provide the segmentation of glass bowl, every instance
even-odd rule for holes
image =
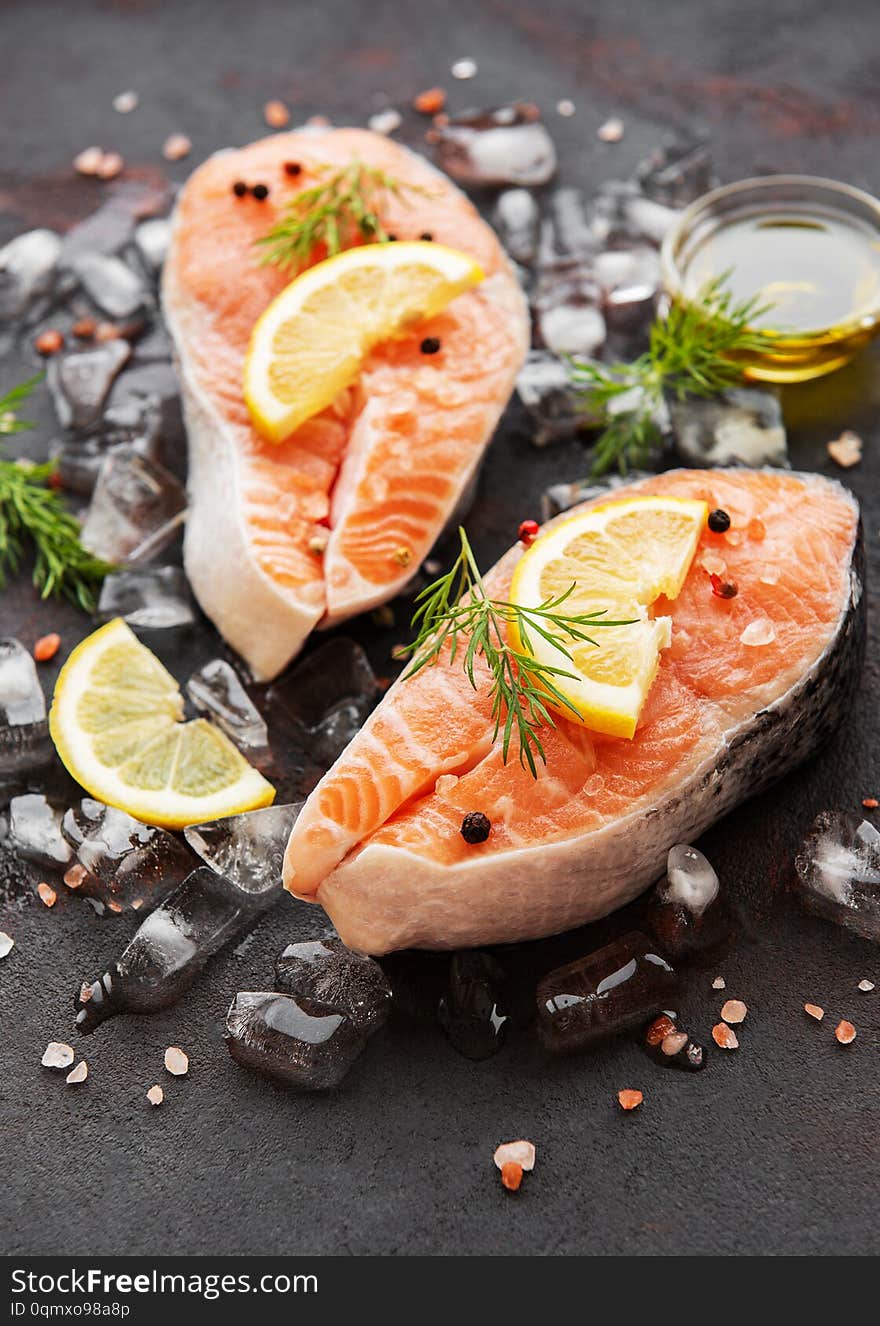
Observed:
[[[668,233],[661,251],[662,280],[671,300],[696,303],[707,280],[724,275],[737,301],[755,296],[773,308],[755,320],[754,326],[766,335],[767,351],[742,358],[747,378],[777,382],[799,382],[828,373],[848,362],[880,330],[880,201],[862,190],[830,180],[799,175],[779,175],[748,179],[710,191],[689,206]]]

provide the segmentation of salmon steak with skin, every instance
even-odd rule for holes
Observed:
[[[379,135],[356,129],[321,129],[282,134],[210,157],[188,180],[176,206],[171,244],[163,275],[163,308],[175,346],[189,445],[189,501],[184,554],[186,573],[202,608],[260,681],[271,679],[296,655],[311,631],[368,610],[398,593],[425,557],[471,483],[528,349],[529,323],[524,297],[498,240],[462,193],[424,159]],[[259,242],[277,223],[296,194],[357,159],[419,190],[383,195],[381,222],[399,239],[431,238],[473,256],[486,275],[481,285],[455,298],[444,311],[370,352],[356,384],[280,443],[264,440],[253,428],[242,390],[245,358],[255,323],[293,275],[261,261]],[[235,182],[267,185],[267,199],[234,195]],[[419,347],[426,336],[439,338],[440,352],[426,355]]]
[[[284,861],[284,885],[298,896],[321,903],[348,946],[375,955],[403,947],[452,948],[534,939],[593,921],[627,902],[662,875],[669,846],[694,839],[739,802],[762,791],[807,757],[836,729],[850,706],[864,648],[863,557],[857,503],[842,486],[819,475],[744,470],[672,471],[614,491],[611,501],[654,493],[699,499],[730,514],[731,528],[721,535],[705,527],[682,590],[675,600],[658,599],[652,611],[672,619],[672,635],[632,739],[600,735],[565,717],[540,732],[546,758],[534,779],[511,750],[506,764],[491,716],[488,670],[478,668],[476,692],[449,656],[411,677],[398,680],[309,798],[292,830]],[[517,545],[485,577],[489,595],[504,599],[523,549]],[[487,841],[470,845],[461,834],[462,820],[470,812],[483,812],[492,824]],[[713,595],[709,573],[721,563],[739,590],[733,599]],[[560,520],[599,503],[586,503]]]

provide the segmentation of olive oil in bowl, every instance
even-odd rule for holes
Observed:
[[[753,298],[769,309],[755,317],[753,325],[766,335],[766,352],[747,358],[747,377],[779,382],[795,382],[828,373],[844,364],[880,330],[880,203],[866,193],[831,181],[795,176],[771,176],[745,181],[710,192],[687,209],[666,239],[663,250],[664,280],[672,298],[695,303],[708,282],[722,276],[736,303]]]

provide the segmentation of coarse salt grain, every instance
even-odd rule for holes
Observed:
[[[712,1029],[712,1034],[714,1042],[721,1048],[727,1050],[736,1050],[739,1046],[739,1041],[734,1031],[726,1023],[722,1022],[715,1025]]]
[[[277,99],[269,100],[264,106],[263,113],[266,124],[272,128],[282,128],[288,125],[290,120],[290,112],[286,104]]]
[[[53,907],[57,900],[57,892],[44,882],[40,882],[37,886],[37,892],[40,899],[48,909]]]
[[[137,93],[130,90],[118,94],[113,100],[113,107],[119,114],[126,114],[130,113],[137,108],[139,100]]]
[[[440,87],[432,87],[421,92],[413,99],[413,107],[419,114],[434,115],[443,110],[446,103],[446,92]]]
[[[827,451],[830,457],[842,468],[850,468],[859,463],[862,458],[863,443],[861,437],[852,430],[845,430],[839,437],[827,444]]]
[[[51,660],[57,653],[61,643],[61,636],[56,633],[51,633],[39,638],[35,643],[33,649],[33,656],[36,661],[43,662]]]
[[[624,136],[624,126],[622,120],[615,118],[611,118],[601,125],[597,131],[597,136],[601,141],[609,143],[619,142]]]
[[[95,173],[100,179],[107,180],[113,179],[120,174],[124,167],[124,158],[117,152],[106,152],[103,155]]]
[[[188,1072],[189,1064],[189,1060],[187,1054],[178,1047],[173,1046],[166,1048],[164,1056],[164,1062],[166,1070],[176,1076],[184,1075]]]
[[[759,577],[759,583],[770,586],[774,586],[778,584],[779,580],[779,576],[777,572],[765,571]]]
[[[809,1016],[817,1021],[822,1021],[826,1012],[822,1007],[812,1003],[805,1003],[803,1006],[804,1010]]]
[[[707,573],[722,576],[726,573],[727,568],[727,564],[723,558],[712,551],[708,550],[701,555],[699,564]]]
[[[620,1107],[625,1111],[630,1111],[639,1107],[642,1103],[644,1098],[642,1092],[636,1089],[623,1089],[618,1092],[617,1097]]]
[[[184,158],[192,151],[192,142],[187,136],[180,133],[176,133],[168,136],[162,148],[162,154],[165,159],[171,161],[176,161]]]
[[[858,982],[857,988],[862,992],[872,992],[875,988],[875,983],[867,979],[863,979]],[[0,956],[3,956],[2,951],[0,951]]]
[[[68,1068],[72,1065],[76,1054],[71,1046],[62,1042],[49,1042],[43,1054],[41,1061],[42,1066],[61,1069]]]
[[[12,936],[3,931],[0,931],[0,959],[5,958],[10,952],[14,946],[15,942]]]
[[[478,71],[477,63],[472,59],[466,57],[455,62],[451,67],[451,73],[454,78],[461,80],[466,80],[474,77]]]
[[[661,1014],[650,1023],[645,1034],[645,1043],[653,1048],[661,1044],[665,1039],[676,1032],[676,1025],[673,1019],[665,1014]]]
[[[441,796],[450,791],[459,783],[459,776],[450,774],[444,774],[436,778],[434,792]]]
[[[568,118],[573,116],[576,112],[576,107],[573,101],[569,99],[562,99],[557,103],[556,108],[558,114],[563,117]]]
[[[67,1084],[79,1084],[85,1081],[88,1075],[88,1066],[86,1060],[81,1060],[65,1078]]]
[[[67,869],[63,877],[63,881],[68,888],[75,889],[79,888],[89,872],[86,868],[79,863],[76,863]]]
[[[374,132],[387,136],[394,132],[402,122],[402,118],[399,112],[391,107],[371,116],[368,121],[368,127]]]
[[[835,1030],[835,1036],[839,1043],[846,1045],[852,1043],[856,1037],[856,1029],[852,1023],[846,1020],[841,1020]]]
[[[74,158],[73,165],[75,171],[83,176],[97,176],[104,154],[103,149],[98,146],[90,146],[82,151]]]
[[[878,808],[878,799],[874,797],[865,797],[862,801],[862,806],[866,809],[874,810]]]
[[[660,1047],[662,1054],[667,1057],[672,1057],[677,1054],[687,1044],[689,1037],[686,1032],[676,1031],[666,1036],[661,1042]]]
[[[740,635],[740,642],[746,647],[761,647],[771,644],[776,638],[776,631],[772,622],[766,618],[757,618],[746,626]]]
[[[506,1190],[513,1192],[517,1192],[521,1185],[523,1176],[523,1167],[519,1164],[515,1162],[507,1162],[501,1168],[501,1178],[502,1184]]]
[[[747,1006],[742,1000],[730,999],[725,1002],[721,1009],[721,1017],[727,1023],[736,1025],[740,1024],[745,1020],[747,1013]]]
[[[162,1104],[164,1097],[164,1092],[161,1086],[155,1084],[146,1093],[147,1098],[151,1105],[156,1106]]]
[[[534,1168],[536,1156],[536,1149],[533,1143],[524,1139],[501,1144],[496,1148],[493,1158],[496,1166],[501,1170],[505,1164],[514,1163],[520,1166],[524,1171],[530,1171]]]
[[[726,988],[726,983],[724,977],[718,976],[713,979],[712,988],[718,990],[722,990]]]

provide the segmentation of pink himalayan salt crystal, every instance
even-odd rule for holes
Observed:
[[[103,154],[100,164],[95,172],[100,179],[107,180],[112,179],[119,175],[124,167],[124,158],[117,152],[107,152]]]
[[[473,78],[478,72],[477,62],[470,58],[462,58],[453,64],[450,71],[453,77],[459,80],[467,80]]]
[[[458,776],[449,774],[439,775],[435,783],[435,793],[439,795],[443,795],[453,789],[457,784],[459,780]]]
[[[148,1101],[154,1106],[161,1105],[164,1099],[164,1091],[160,1085],[153,1085],[148,1090],[146,1094]]]
[[[725,540],[731,547],[736,547],[740,546],[743,540],[743,536],[741,532],[735,529],[730,529],[724,535]]]
[[[747,1006],[742,1000],[730,999],[725,1002],[721,1009],[721,1016],[723,1020],[729,1024],[739,1024],[743,1022],[747,1015]]]
[[[74,1061],[75,1053],[72,1047],[66,1043],[56,1042],[49,1042],[43,1054],[41,1061],[42,1066],[61,1069],[69,1067]]]
[[[5,958],[11,951],[14,946],[15,942],[14,938],[4,931],[0,931],[0,958]]]
[[[173,1046],[166,1048],[164,1056],[164,1062],[166,1070],[176,1076],[184,1075],[188,1072],[189,1064],[189,1059],[185,1052],[178,1047]]]
[[[517,1164],[525,1171],[530,1171],[534,1169],[536,1154],[536,1149],[532,1142],[525,1140],[520,1140],[501,1144],[494,1151],[494,1162],[500,1171],[505,1164]]]
[[[176,161],[184,158],[192,151],[192,142],[187,136],[180,133],[170,134],[162,147],[162,153],[165,159],[171,161]]]
[[[64,882],[67,887],[74,889],[79,888],[89,872],[80,863],[74,863],[65,873],[63,877]]]
[[[718,990],[722,990],[726,988],[726,982],[724,978],[720,976],[714,978],[712,984],[712,988]]]
[[[875,983],[867,979],[863,979],[858,982],[857,988],[862,992],[868,992],[873,991],[875,987]]]
[[[701,556],[699,564],[707,573],[722,576],[727,572],[727,564],[725,560],[716,553],[711,550],[706,550]]]
[[[130,113],[137,108],[139,100],[137,93],[131,90],[127,90],[117,95],[113,100],[113,107],[119,114],[126,114]]]
[[[614,143],[619,141],[623,138],[625,130],[623,123],[619,118],[611,118],[601,125],[597,131],[597,136],[602,142]]]
[[[57,900],[57,894],[55,890],[45,882],[40,882],[37,886],[37,893],[40,899],[47,908],[53,907]]]
[[[97,176],[104,156],[103,148],[96,146],[90,146],[85,149],[74,158],[73,165],[75,172],[87,176]]]
[[[395,108],[387,108],[371,116],[368,122],[368,127],[374,132],[387,136],[394,132],[402,124],[402,116]]]
[[[84,1082],[88,1075],[88,1066],[86,1060],[81,1060],[71,1071],[66,1077],[66,1083],[75,1085]]]
[[[566,118],[571,117],[576,113],[576,107],[574,102],[569,99],[561,99],[556,106],[557,113],[561,116]]]
[[[773,586],[777,585],[779,581],[779,576],[777,572],[766,571],[759,576],[759,582],[764,585]]]
[[[759,647],[771,644],[776,639],[776,631],[773,623],[766,618],[756,618],[745,627],[740,636],[740,642],[747,647]]]
[[[839,437],[827,444],[827,450],[830,457],[840,466],[844,468],[850,468],[859,463],[862,457],[863,442],[859,435],[851,430],[845,430]]]

